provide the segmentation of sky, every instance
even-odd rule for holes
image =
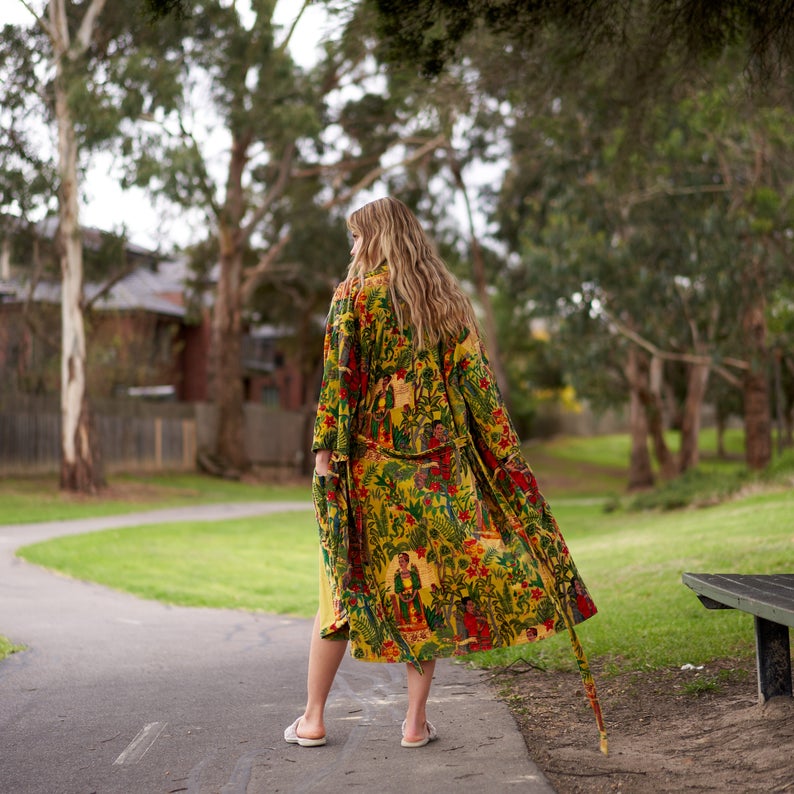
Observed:
[[[158,203],[141,189],[121,190],[118,179],[118,170],[110,154],[102,153],[92,158],[92,165],[82,186],[85,197],[80,209],[80,223],[84,226],[119,232],[124,228],[130,242],[148,248],[168,251],[175,247],[181,247],[206,237],[206,223],[202,218],[168,206],[163,202]],[[310,66],[316,59],[317,49],[327,23],[322,9],[315,5],[307,7],[296,29],[290,48],[293,57],[301,66]],[[20,0],[0,0],[0,24],[27,24],[33,19]],[[275,19],[287,29],[294,17],[296,2],[292,0],[280,0],[276,8]],[[43,0],[29,0],[33,7],[40,8],[44,6]]]

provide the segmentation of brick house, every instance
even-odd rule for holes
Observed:
[[[130,397],[196,402],[207,401],[211,308],[206,302],[199,309],[189,306],[186,286],[189,273],[185,259],[164,259],[146,249],[127,243],[124,252],[128,272],[103,293],[101,285],[87,281],[84,288],[85,302],[92,308],[86,315],[89,392],[93,398]],[[0,391],[58,393],[60,373],[60,280],[41,280],[36,284],[28,301],[30,286],[25,277],[31,268],[18,267],[11,261],[10,246],[4,246],[0,266]],[[243,341],[243,366],[246,400],[286,410],[297,410],[302,404],[303,390],[298,367],[280,350],[279,341],[285,333],[272,326],[260,325],[249,329]],[[84,230],[84,244],[87,250],[99,250],[102,234],[96,230]]]

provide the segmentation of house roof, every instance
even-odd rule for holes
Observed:
[[[186,313],[182,298],[183,284],[174,279],[173,271],[165,277],[158,272],[145,268],[137,268],[119,281],[93,304],[96,311],[127,311],[140,310],[173,317],[184,317]],[[33,295],[33,301],[58,304],[61,300],[61,282],[41,282],[36,285]],[[101,284],[88,283],[83,287],[86,301],[92,301],[102,289]],[[16,292],[19,297],[26,292],[26,285],[16,281]]]

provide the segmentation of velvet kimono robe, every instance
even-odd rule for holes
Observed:
[[[468,653],[480,647],[485,633],[492,647],[512,646],[538,640],[568,629],[589,696],[604,736],[594,685],[573,627],[597,611],[524,456],[496,385],[476,329],[468,329],[446,344],[417,350],[408,327],[400,327],[389,295],[386,264],[359,280],[338,286],[328,316],[324,348],[324,370],[312,448],[333,450],[328,477],[314,476],[313,489],[320,533],[324,577],[321,610],[323,636],[349,638],[353,657],[366,661],[412,662]],[[481,631],[471,637],[471,615],[476,615]]]

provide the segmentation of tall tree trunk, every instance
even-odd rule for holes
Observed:
[[[699,435],[701,427],[701,419],[702,407],[711,368],[705,364],[690,364],[688,368],[687,390],[684,404],[681,431],[681,448],[679,460],[679,471],[683,472],[697,465],[699,461]]]
[[[647,420],[647,428],[661,475],[664,480],[673,479],[676,473],[676,466],[674,458],[667,444],[664,433],[663,360],[657,356],[653,356],[648,367],[642,366],[641,354],[637,351],[637,371],[640,394]]]
[[[629,387],[629,424],[631,444],[628,487],[632,490],[650,487],[654,485],[654,479],[647,442],[648,432],[647,416],[640,393],[640,381],[639,352],[632,344],[629,348],[625,371]]]
[[[54,84],[58,136],[59,206],[60,221],[58,242],[62,279],[61,313],[62,321],[61,391],[62,449],[60,484],[62,489],[89,493],[94,492],[104,484],[98,442],[92,421],[86,388],[86,344],[83,313],[83,256],[79,214],[77,164],[77,145],[74,124],[68,101],[68,88],[64,69],[69,43],[64,0],[51,0],[50,17],[56,72]]]
[[[242,356],[243,262],[245,239],[241,226],[245,208],[243,175],[248,159],[249,134],[235,134],[232,143],[224,204],[218,217],[219,257],[219,277],[213,313],[210,361],[211,397],[217,409],[216,453],[222,466],[231,477],[249,468],[250,464],[245,442]]]
[[[745,454],[748,467],[756,470],[764,468],[771,461],[771,419],[770,392],[768,372],[768,352],[766,348],[766,333],[765,304],[760,282],[763,278],[760,263],[756,262],[753,275],[747,278],[753,282],[746,294],[751,295],[745,308],[742,319],[744,338],[748,348],[750,367],[745,373],[743,382],[745,438]]]
[[[250,464],[245,445],[243,377],[241,361],[242,339],[242,308],[240,304],[240,280],[242,269],[242,252],[234,242],[234,233],[221,226],[220,273],[213,313],[210,361],[211,383],[211,396],[217,410],[216,454],[224,468],[238,472],[246,470]]]

